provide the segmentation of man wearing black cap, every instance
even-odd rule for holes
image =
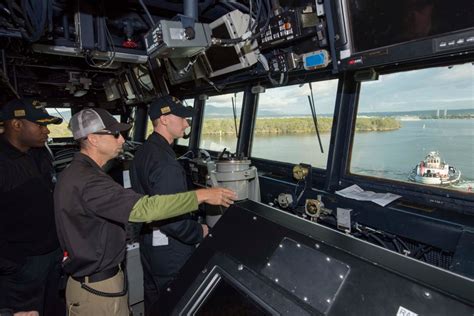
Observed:
[[[153,125],[154,131],[136,153],[130,171],[132,187],[136,192],[149,195],[160,194],[170,194],[188,191],[185,171],[178,161],[171,146],[175,139],[183,137],[185,130],[189,125],[186,118],[193,116],[194,110],[190,107],[185,107],[178,98],[170,96],[164,96],[153,101],[150,106],[149,115]],[[208,234],[208,227],[199,223],[188,214],[182,216],[155,222],[144,225],[140,239],[140,246],[141,262],[143,267],[144,279],[145,313],[149,313],[152,303],[158,300],[160,292],[166,288],[193,252],[196,245]]]
[[[211,204],[228,206],[237,197],[233,191],[221,188],[200,190],[172,195],[153,196],[143,195],[122,187],[102,170],[107,161],[117,156],[122,149],[124,139],[121,133],[128,130],[131,125],[117,122],[108,112],[102,109],[84,109],[73,116],[70,121],[70,126],[74,139],[79,140],[81,148],[71,163],[61,174],[54,192],[55,212],[58,235],[61,246],[66,255],[63,262],[64,269],[69,276],[66,289],[67,308],[72,315],[121,315],[128,316],[127,285],[121,264],[125,260],[126,246],[126,225],[128,221],[137,222],[148,222],[178,216],[197,209],[199,203],[206,202]]]
[[[41,315],[65,315],[64,306],[59,298],[58,286],[59,282],[61,253],[56,234],[53,206],[53,184],[54,174],[51,156],[45,147],[49,132],[47,124],[60,124],[62,119],[50,116],[37,100],[19,99],[8,103],[1,109],[5,132],[0,136],[0,292],[0,308],[10,308],[14,311],[35,310]]]

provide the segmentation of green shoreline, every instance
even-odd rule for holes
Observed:
[[[255,135],[272,135],[295,134],[302,134],[315,133],[314,123],[311,117],[306,118],[257,118],[255,126]],[[400,121],[394,118],[386,117],[381,117],[377,118],[358,118],[356,122],[356,132],[389,131],[396,130],[401,127]],[[218,118],[214,119],[205,119],[203,129],[202,135],[235,135],[235,127],[234,120],[230,118]],[[332,118],[323,117],[318,119],[318,128],[320,133],[330,133],[332,126]],[[237,126],[239,126],[239,120],[237,120]]]
[[[288,117],[284,118],[257,118],[255,126],[255,135],[274,135],[297,134],[306,134],[315,133],[314,123],[311,117],[291,118]],[[400,121],[394,118],[388,117],[375,117],[371,118],[361,117],[356,120],[356,132],[376,132],[398,130],[401,126]],[[204,122],[202,135],[206,136],[211,135],[235,135],[235,126],[233,118],[213,118],[211,119],[204,119]],[[67,128],[67,123],[63,123],[59,125],[49,125],[48,127],[51,131],[51,137],[71,137],[71,132]],[[318,120],[318,128],[320,133],[331,133],[333,118],[321,117]],[[148,124],[147,135],[151,134],[152,128],[151,124]],[[237,126],[239,126],[240,121],[237,119]]]

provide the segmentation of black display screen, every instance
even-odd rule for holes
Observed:
[[[213,71],[217,71],[228,67],[237,64],[241,64],[238,54],[233,46],[228,47],[220,46],[212,46],[206,51],[206,55]],[[223,39],[231,39],[225,24],[221,24],[212,30],[213,37]]]
[[[451,1],[441,0],[401,0],[397,1],[381,0],[346,0],[349,22],[352,35],[353,47],[355,52],[360,52],[400,43],[424,38],[466,29],[474,27],[474,0],[455,0]]]
[[[229,316],[236,315],[256,316],[267,315],[273,315],[263,308],[248,295],[235,287],[229,281],[222,277],[203,303],[199,308],[194,315],[205,316],[220,316],[224,315]]]

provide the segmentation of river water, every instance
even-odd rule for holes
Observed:
[[[352,173],[368,175],[405,181],[414,167],[431,151],[438,151],[442,159],[462,172],[461,181],[455,187],[462,190],[474,187],[474,119],[431,119],[427,120],[402,121],[400,130],[381,132],[362,132],[356,133],[352,152],[350,169]],[[329,147],[330,135],[326,133],[321,135],[324,153],[321,153],[316,135],[287,135],[255,136],[253,141],[252,156],[262,158],[293,163],[307,163],[325,169]],[[225,146],[231,151],[235,151],[236,141],[235,136],[203,136],[200,148],[206,148],[214,150],[222,150]]]

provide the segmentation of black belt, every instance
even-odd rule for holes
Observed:
[[[110,278],[116,275],[119,271],[119,265],[115,267],[111,268],[104,271],[98,272],[89,276],[77,277],[72,276],[73,279],[81,283],[85,282],[86,277],[88,277],[88,282],[91,283],[102,281]]]

